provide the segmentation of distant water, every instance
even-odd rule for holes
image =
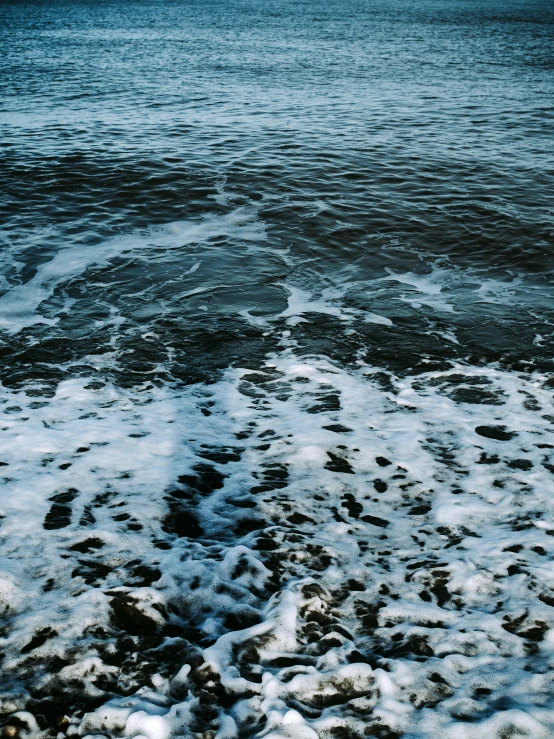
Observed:
[[[0,719],[6,736],[273,739],[553,737],[554,728],[554,8],[550,2],[502,0],[157,0],[6,2],[0,8],[0,339],[2,396],[0,526]]]

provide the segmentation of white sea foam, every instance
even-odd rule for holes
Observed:
[[[69,711],[64,724],[68,736],[235,739],[252,735],[274,739],[349,736],[464,737],[551,736],[554,731],[554,569],[554,453],[552,392],[541,374],[525,375],[493,367],[453,366],[450,370],[397,379],[366,353],[353,370],[299,352],[293,328],[321,314],[350,324],[356,319],[391,327],[392,319],[343,298],[352,290],[374,306],[381,297],[455,313],[464,301],[514,301],[526,286],[518,279],[507,283],[436,265],[427,275],[391,272],[384,278],[331,283],[316,291],[302,275],[292,250],[267,248],[267,254],[291,267],[292,276],[276,284],[287,296],[287,308],[259,317],[247,308],[237,312],[255,327],[280,336],[282,349],[256,371],[230,367],[217,383],[180,389],[144,384],[128,390],[86,378],[63,381],[52,398],[33,388],[4,391],[0,461],[5,493],[1,508],[0,611],[8,625],[1,639],[7,688],[0,695],[0,715],[13,714],[31,737],[45,736],[30,710],[29,693],[104,705],[83,715]],[[175,224],[111,240],[89,252],[70,246],[39,267],[36,275],[0,298],[7,331],[56,320],[40,314],[40,304],[70,280],[129,252],[139,260],[197,244],[180,276],[193,276],[167,303],[233,286],[204,277],[212,238],[225,235],[244,243],[247,255],[259,258],[266,232],[254,209],[240,208],[225,216]],[[96,369],[112,366],[118,359],[116,351],[93,358]],[[454,330],[432,331],[456,345]],[[114,306],[108,323],[125,321]]]
[[[256,218],[256,209],[252,207],[239,207],[224,215],[206,217],[197,221],[177,221],[166,225],[127,235],[115,237],[100,244],[90,245],[77,244],[60,249],[52,259],[39,266],[34,276],[29,281],[13,287],[0,298],[0,328],[12,334],[26,327],[41,323],[53,325],[60,319],[46,317],[37,312],[41,303],[49,298],[55,290],[72,279],[83,274],[91,266],[104,266],[115,258],[131,254],[135,257],[147,260],[151,258],[153,253],[159,256],[158,250],[180,249],[195,244],[204,244],[219,236],[229,236],[249,243],[265,239],[264,224]],[[201,265],[197,261],[185,274],[193,274]]]
[[[233,368],[217,384],[178,391],[145,386],[126,391],[73,379],[62,384],[51,399],[6,390],[2,418],[4,487],[0,579],[0,599],[10,625],[2,641],[5,674],[15,678],[1,705],[25,709],[26,695],[13,687],[28,664],[45,665],[56,657],[68,663],[57,675],[35,667],[41,689],[65,683],[95,697],[99,681],[113,679],[142,690],[69,722],[69,736],[192,737],[203,716],[197,690],[218,686],[236,700],[229,709],[219,703],[211,727],[230,738],[259,733],[269,737],[330,736],[340,730],[362,737],[367,726],[412,737],[475,736],[476,726],[500,739],[510,730],[532,737],[550,736],[554,730],[551,673],[554,662],[554,575],[549,563],[554,545],[552,395],[540,375],[526,377],[493,368],[460,367],[398,380],[364,364],[350,373],[322,358],[301,358],[287,350],[256,373]],[[114,634],[114,602],[127,603],[156,629],[170,621],[186,630],[191,625],[213,641],[200,666],[176,665],[173,674],[113,666],[95,633]],[[190,502],[204,533],[179,539],[163,531],[170,491],[182,475],[201,476],[200,468],[221,473],[221,484]],[[137,562],[162,574],[147,585],[134,580]],[[232,630],[224,624],[229,614],[259,622]],[[241,535],[237,526],[246,519],[257,519],[264,528]],[[270,551],[251,549],[264,529]],[[276,572],[280,584],[273,596],[266,588]],[[160,550],[152,542],[170,540],[172,547]]]
[[[304,320],[303,315],[311,313],[317,313],[335,316],[342,320],[349,320],[348,312],[335,305],[331,304],[330,295],[322,295],[320,300],[313,298],[312,293],[289,284],[284,284],[283,286],[289,294],[287,309],[278,316],[287,319],[287,324],[293,326]]]

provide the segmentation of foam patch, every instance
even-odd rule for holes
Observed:
[[[174,390],[147,385],[127,391],[81,379],[63,382],[53,397],[6,391],[3,407],[3,485],[0,602],[5,619],[2,712],[19,718],[23,732],[38,736],[54,720],[70,736],[226,736],[319,737],[350,736],[476,736],[473,725],[501,738],[508,731],[546,738],[553,729],[551,666],[554,641],[554,578],[548,563],[554,546],[552,394],[543,376],[466,366],[399,379],[361,363],[349,372],[323,358],[303,358],[286,349],[257,370],[230,369],[217,384]]]

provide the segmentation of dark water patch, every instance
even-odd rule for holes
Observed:
[[[86,585],[90,585],[97,587],[101,585],[114,568],[97,560],[88,560],[80,559],[79,562],[79,566],[72,571],[71,576],[74,578],[82,577]]]
[[[335,433],[347,433],[353,430],[349,428],[340,424],[332,424],[330,425],[322,427],[327,430],[331,431]]]
[[[365,515],[361,517],[361,520],[374,526],[382,528],[386,528],[390,522],[386,520],[376,516],[370,515]]]
[[[343,473],[354,474],[354,471],[348,460],[343,457],[338,455],[331,452],[327,452],[327,456],[329,457],[329,461],[326,463],[325,468],[326,469],[333,472]]]
[[[213,447],[204,449],[196,453],[199,456],[219,464],[226,464],[229,462],[238,462],[241,458],[241,453],[245,450],[242,448],[224,448]],[[204,447],[208,447],[208,445],[201,445]]]
[[[157,630],[158,626],[157,622],[144,613],[136,603],[130,598],[122,596],[111,599],[110,605],[112,612],[112,621],[114,626],[129,634],[136,635],[146,632],[152,632]]]
[[[50,638],[57,636],[58,632],[50,627],[48,627],[38,631],[31,641],[22,647],[21,651],[22,655],[28,653],[36,649],[41,646]]]
[[[483,437],[499,441],[508,441],[516,435],[515,432],[507,430],[505,426],[479,426],[475,428],[476,433]]]
[[[181,506],[177,505],[171,500],[169,505],[170,511],[166,517],[161,529],[167,533],[174,534],[180,538],[185,537],[195,539],[203,535],[204,529],[199,522],[197,514],[193,511]]]
[[[221,489],[224,485],[225,475],[209,464],[200,463],[192,466],[197,475],[180,475],[177,480],[181,485],[186,486],[203,496],[211,494],[213,491]]]
[[[50,510],[46,515],[43,526],[46,530],[53,530],[68,527],[71,521],[72,509],[70,504],[78,496],[78,490],[72,489],[66,492],[57,494],[49,499],[53,502]]]

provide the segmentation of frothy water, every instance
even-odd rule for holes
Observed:
[[[0,169],[4,183],[0,295],[1,402],[0,495],[0,722],[7,737],[290,739],[550,737],[554,734],[554,462],[552,248],[552,8],[545,3],[373,2],[200,2],[6,4],[2,10]]]
[[[322,358],[299,358],[287,348],[257,370],[229,369],[218,383],[173,391],[148,385],[127,391],[83,379],[63,382],[54,397],[8,392],[5,404],[3,547],[2,609],[12,627],[4,639],[4,671],[25,679],[37,700],[14,686],[3,698],[3,709],[57,712],[77,695],[91,705],[103,703],[108,692],[120,696],[64,726],[69,735],[117,734],[153,737],[210,731],[212,726],[241,737],[262,730],[275,736],[363,735],[366,730],[427,737],[443,730],[472,737],[485,726],[500,735],[512,726],[532,736],[548,736],[551,716],[549,676],[554,580],[549,562],[554,540],[553,475],[552,415],[547,413],[553,397],[542,376],[523,377],[499,369],[462,366],[399,379],[364,362],[349,372]]]

